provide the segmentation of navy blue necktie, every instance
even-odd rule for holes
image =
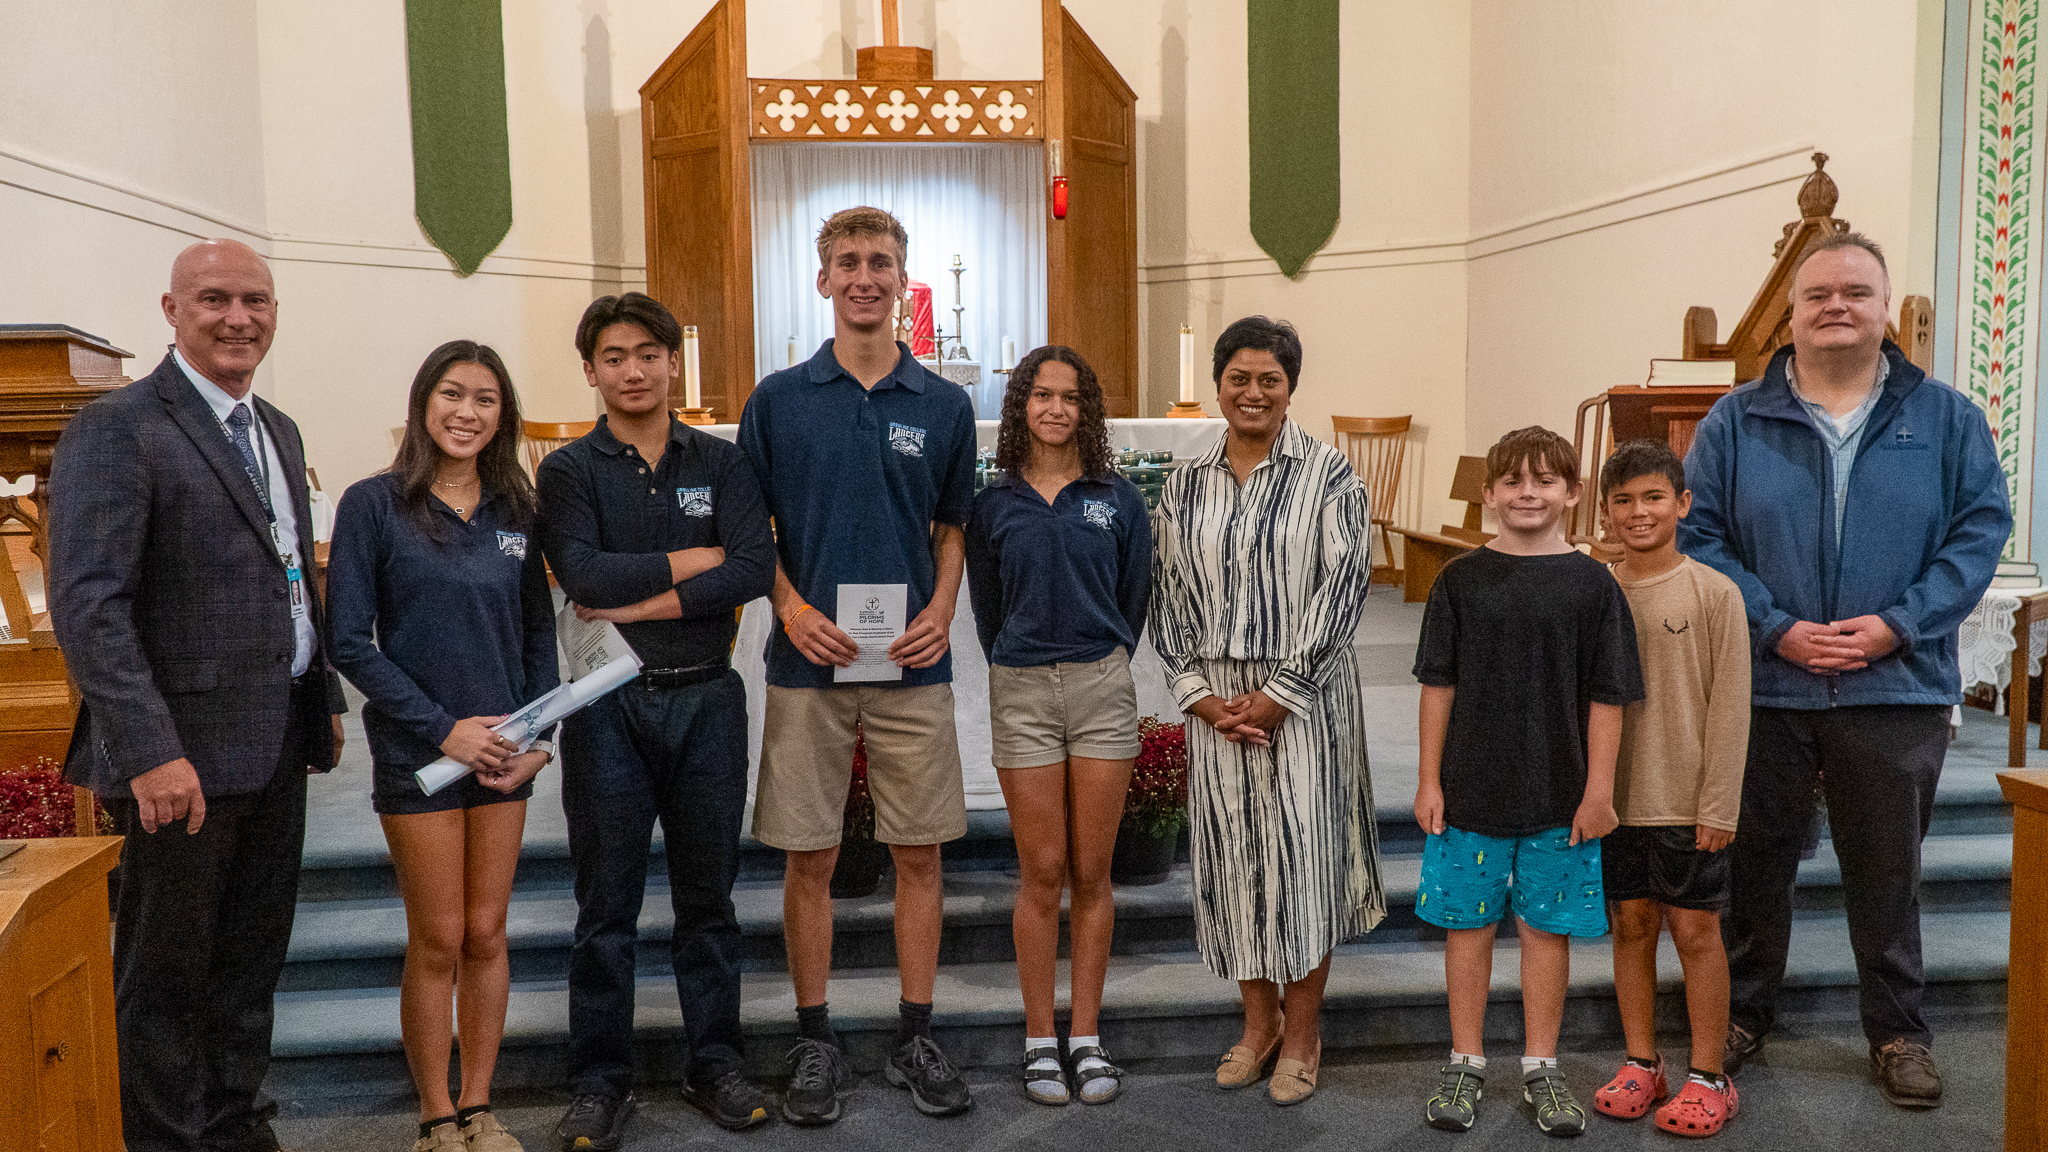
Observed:
[[[237,402],[225,420],[225,430],[229,439],[239,451],[246,471],[256,490],[270,520],[274,523],[276,518],[265,481],[250,436],[251,413],[246,405]]]

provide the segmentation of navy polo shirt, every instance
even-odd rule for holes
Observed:
[[[546,455],[536,472],[541,508],[541,544],[565,595],[575,603],[600,609],[634,605],[673,587],[681,602],[682,618],[621,624],[619,630],[648,669],[696,668],[728,662],[737,629],[735,609],[773,589],[774,555],[769,522],[751,469],[736,447],[671,418],[667,447],[654,467],[609,430],[608,417],[601,416],[592,432]],[[668,552],[713,545],[725,549],[725,562],[678,584],[672,581]]]
[[[440,745],[460,718],[506,714],[556,687],[559,681],[552,600],[540,551],[511,502],[496,494],[486,495],[466,523],[435,496],[428,500],[445,540],[432,540],[404,506],[400,477],[385,473],[357,482],[345,492],[338,507],[326,583],[329,660],[368,698],[362,716],[373,762],[409,767],[425,765],[441,757]]]
[[[1119,644],[1132,653],[1143,626],[1151,589],[1152,535],[1147,509],[1135,485],[1113,473],[1105,478],[1084,477],[1067,484],[1050,504],[1023,478],[1010,475],[989,484],[976,498],[966,537],[968,586],[981,644],[991,664],[1014,668],[1105,659]]]
[[[965,525],[971,506],[976,445],[973,406],[963,389],[924,368],[900,341],[898,366],[869,390],[838,364],[829,338],[808,362],[767,376],[754,390],[741,416],[737,442],[753,466],[774,522],[781,565],[802,598],[829,618],[835,614],[840,583],[900,583],[907,586],[906,609],[911,619],[927,607],[935,590],[936,570],[931,541],[931,524]],[[772,630],[767,663],[767,682],[786,688],[832,687],[833,667],[810,664],[779,627]],[[929,669],[905,669],[901,687],[951,682],[950,652]]]

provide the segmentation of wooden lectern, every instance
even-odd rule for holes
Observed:
[[[2014,1152],[2048,1151],[2048,769],[1999,772],[1999,781],[2005,799],[2013,805],[2014,829],[2012,850],[2006,1055],[2005,1148]]]
[[[0,1086],[0,1149],[45,1152],[121,1152],[122,1138],[106,875],[119,861],[121,842],[116,836],[28,841],[0,861]]]

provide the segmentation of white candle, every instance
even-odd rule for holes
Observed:
[[[873,43],[877,46],[885,45],[885,29],[884,0],[874,0],[873,9]]]
[[[1007,369],[1013,369],[1016,364],[1015,342],[1013,338],[1006,336],[1003,341],[1002,350],[1002,368]]]
[[[1185,403],[1195,403],[1195,387],[1194,338],[1190,327],[1184,323],[1180,329],[1180,402]]]
[[[787,347],[787,358],[786,367],[794,367],[798,362],[798,345],[795,337],[791,336],[788,340]]]
[[[683,343],[684,359],[685,399],[687,408],[696,409],[702,407],[700,385],[699,340],[696,326],[685,326]]]

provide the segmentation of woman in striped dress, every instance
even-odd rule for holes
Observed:
[[[1212,367],[1228,432],[1218,447],[1189,463],[1168,482],[1157,514],[1154,641],[1187,724],[1197,945],[1212,971],[1239,982],[1246,1013],[1243,1036],[1218,1067],[1219,1087],[1246,1088],[1273,1069],[1267,1095],[1277,1104],[1294,1104],[1313,1094],[1320,1057],[1319,1013],[1333,947],[1374,927],[1384,915],[1354,642],[1368,577],[1367,495],[1345,458],[1285,417],[1300,366],[1301,342],[1287,323],[1254,316],[1232,324],[1216,342]]]

